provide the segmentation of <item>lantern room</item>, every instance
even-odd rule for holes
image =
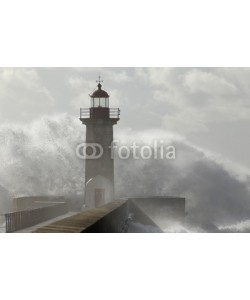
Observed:
[[[91,107],[97,107],[108,108],[109,106],[109,96],[107,92],[103,90],[102,91],[102,86],[100,82],[100,80],[98,84],[98,89],[93,92],[91,96],[90,94],[91,102]]]
[[[111,119],[116,120],[116,122],[119,120],[120,112],[119,108],[110,108],[109,105],[109,95],[106,91],[102,90],[101,79],[99,74],[99,80],[96,82],[98,83],[97,88],[90,96],[90,108],[81,108],[80,111],[80,119],[85,125],[88,120],[101,119]]]

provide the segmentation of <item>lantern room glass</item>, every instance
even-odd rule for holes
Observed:
[[[92,97],[91,100],[91,106],[94,107],[109,107],[109,100],[108,96],[107,98],[100,98]]]

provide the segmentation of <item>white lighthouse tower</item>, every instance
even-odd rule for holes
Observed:
[[[114,200],[114,160],[112,156],[111,149],[113,138],[113,127],[119,120],[120,112],[119,108],[109,108],[109,94],[102,89],[101,81],[99,77],[97,88],[90,96],[90,108],[80,108],[80,119],[82,123],[86,125],[86,146],[91,145],[87,150],[95,152],[94,158],[91,154],[85,158],[85,204],[87,208],[92,208],[100,206]]]

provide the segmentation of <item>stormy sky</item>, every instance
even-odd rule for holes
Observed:
[[[182,136],[195,145],[213,152],[222,157],[238,164],[245,168],[250,168],[248,131],[250,127],[250,68],[0,68],[0,124],[28,124],[44,116],[53,116],[59,114],[66,113],[76,118],[79,116],[79,107],[89,107],[88,95],[96,88],[96,80],[100,71],[103,81],[103,89],[107,90],[110,95],[110,106],[120,108],[122,113],[121,120],[115,130],[118,132],[123,129],[132,130],[158,129]]]

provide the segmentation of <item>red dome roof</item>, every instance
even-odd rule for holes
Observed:
[[[98,87],[98,89],[92,93],[91,97],[96,98],[108,98],[109,96],[107,92],[101,89],[102,86],[99,82]]]

